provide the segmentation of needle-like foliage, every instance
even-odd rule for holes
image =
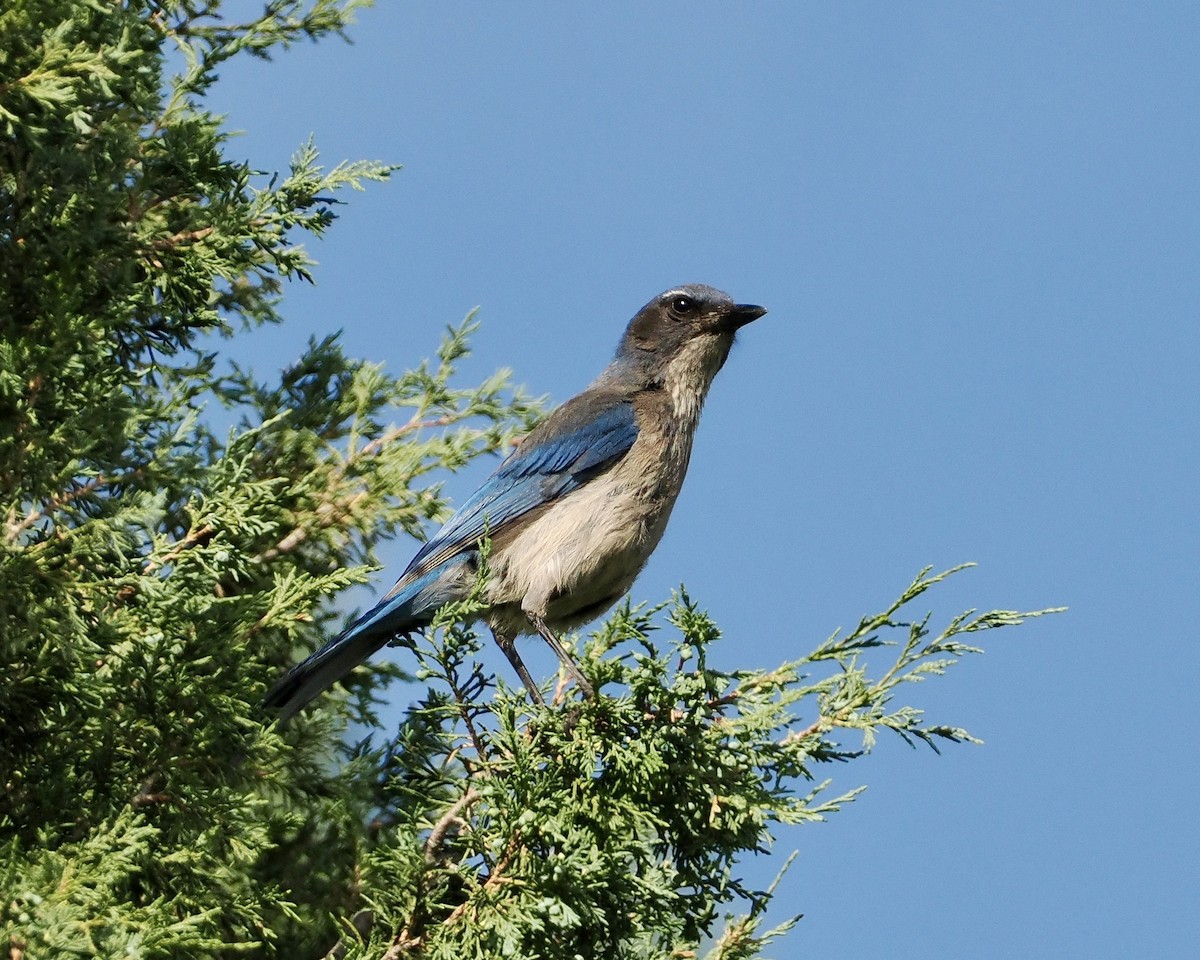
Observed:
[[[386,752],[373,827],[377,840],[363,862],[364,912],[340,947],[350,957],[558,957],[671,958],[697,956],[704,941],[715,958],[751,957],[793,925],[758,931],[775,886],[756,888],[739,877],[746,856],[769,853],[773,827],[821,820],[855,798],[861,787],[830,794],[829,764],[853,760],[872,748],[877,730],[890,729],[912,744],[972,740],[966,730],[927,722],[919,709],[892,704],[903,685],[943,672],[965,654],[980,652],[963,638],[1044,613],[967,613],[934,635],[927,616],[904,620],[908,606],[955,570],[932,576],[927,569],[887,609],[819,646],[812,654],[771,669],[723,672],[708,665],[708,651],[721,632],[681,589],[670,603],[650,610],[625,604],[584,644],[583,669],[608,694],[593,702],[576,702],[559,679],[549,710],[533,709],[523,691],[497,690],[478,664],[479,638],[455,625],[465,608],[443,611],[442,630],[416,649],[429,693],[412,709]],[[861,654],[874,648],[895,648],[873,678]]]

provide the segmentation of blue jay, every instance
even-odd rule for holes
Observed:
[[[595,694],[557,635],[597,619],[628,591],[662,537],[685,475],[703,402],[714,377],[727,359],[738,329],[767,312],[762,306],[735,303],[727,294],[706,285],[686,285],[666,291],[646,304],[629,323],[612,362],[587,389],[555,410],[531,432],[416,555],[393,588],[376,605],[325,646],[287,673],[267,695],[265,703],[287,719],[383,646],[427,626],[442,605],[465,597],[477,582],[481,540],[490,540],[485,617],[497,642],[535,701],[544,701],[515,648],[517,636],[538,633],[549,644],[587,698]]]

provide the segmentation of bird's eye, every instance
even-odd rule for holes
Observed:
[[[674,299],[671,306],[674,313],[681,316],[686,316],[693,312],[696,306],[695,301],[686,296],[679,296]]]

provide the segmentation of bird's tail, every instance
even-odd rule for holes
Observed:
[[[456,598],[454,591],[462,567],[468,563],[467,558],[458,557],[407,583],[402,579],[403,589],[395,589],[345,630],[287,673],[264,697],[264,706],[279,711],[281,722],[289,719],[319,695],[388,643],[428,625],[439,607]]]
[[[266,695],[263,702],[267,708],[278,710],[281,722],[288,720],[319,695],[389,642],[393,635],[381,634],[376,631],[360,630],[353,626],[287,672]]]

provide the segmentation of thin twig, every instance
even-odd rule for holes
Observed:
[[[6,541],[11,544],[25,531],[50,513],[109,484],[111,479],[103,474],[101,474],[70,490],[47,498],[41,507],[31,507],[28,513],[19,522],[12,513],[7,523]],[[122,480],[134,475],[137,470],[118,478]]]
[[[373,455],[379,452],[383,447],[405,435],[420,430],[451,425],[466,418],[465,412],[457,414],[448,414],[429,420],[419,420],[415,416],[402,425],[389,427],[384,433],[365,444],[359,449],[358,454],[365,456]]]
[[[339,505],[331,501],[326,501],[318,504],[314,511],[318,522],[309,526],[296,526],[277,543],[253,557],[255,563],[269,562],[295,550],[314,532],[340,525],[341,521],[353,515],[355,509],[368,495],[367,491],[360,490]]]
[[[505,853],[496,865],[480,888],[481,891],[486,891],[501,883],[506,881],[505,872],[515,858],[520,848],[520,834],[516,832],[510,840]],[[457,906],[444,921],[445,926],[454,923],[464,915],[471,904],[471,900],[467,900]]]
[[[175,561],[189,549],[199,543],[204,542],[215,533],[215,528],[210,524],[206,524],[201,527],[190,530],[183,540],[177,542],[176,546],[161,558],[148,560],[143,572],[147,575]]]
[[[162,249],[171,248],[185,242],[194,242],[206,238],[215,231],[215,227],[210,226],[187,231],[181,231],[169,237],[157,239],[151,245],[156,249]]]
[[[462,816],[466,808],[478,800],[481,795],[476,789],[470,788],[460,799],[453,804],[439,820],[431,832],[424,846],[424,854],[426,863],[432,865],[437,859],[437,852],[451,827],[456,825],[460,830],[464,824]]]

